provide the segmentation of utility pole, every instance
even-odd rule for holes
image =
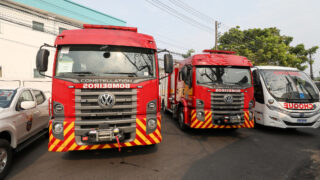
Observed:
[[[310,75],[312,80],[314,80],[313,71],[313,65],[312,67],[313,63],[311,57],[312,59],[311,54],[310,52],[309,57],[310,71]]]
[[[215,21],[215,50],[218,50],[218,21]]]

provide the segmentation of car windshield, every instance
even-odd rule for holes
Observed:
[[[155,57],[154,50],[151,49],[128,47],[100,45],[72,45],[70,46],[63,46],[59,48],[56,66],[56,72],[55,76],[62,77],[89,76],[98,76],[117,77],[122,76],[127,77],[150,78],[155,77]]]
[[[311,102],[318,101],[319,99],[318,91],[314,85],[311,79],[303,72],[296,71],[276,70],[262,70],[261,73],[266,85],[266,87],[272,96],[279,100],[292,101],[306,101]]]
[[[246,87],[251,86],[251,72],[249,68],[250,67],[242,67],[222,66],[207,66],[203,67],[197,67],[196,74],[197,84],[205,84],[221,86],[237,86]]]
[[[2,89],[0,89],[0,108],[8,108],[10,105],[13,99],[16,92],[16,90]]]

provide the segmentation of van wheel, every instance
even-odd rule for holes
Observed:
[[[8,173],[11,167],[12,163],[12,150],[8,141],[3,139],[0,139],[0,179],[4,179],[5,177]]]
[[[184,122],[185,122],[185,118],[183,110],[183,107],[181,107],[180,109],[179,107],[178,116],[178,123],[181,130],[185,131],[187,128],[187,127]]]

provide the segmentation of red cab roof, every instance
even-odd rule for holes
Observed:
[[[190,64],[194,66],[203,66],[207,65],[218,66],[245,66],[252,67],[252,65],[251,61],[247,59],[248,58],[242,56],[232,55],[235,52],[228,51],[224,51],[210,50],[206,50],[203,52],[208,52],[211,54],[197,54],[190,57],[179,63],[184,64]],[[218,53],[219,54],[214,54],[214,53]],[[220,54],[223,53],[225,54]]]
[[[112,26],[98,25],[91,25],[85,24],[84,29],[68,30],[63,31],[60,35],[57,36],[55,43],[55,45],[62,45],[81,44],[85,44],[108,45],[112,45],[123,46],[136,47],[156,49],[156,44],[153,37],[145,34],[137,33],[137,28],[133,27]]]

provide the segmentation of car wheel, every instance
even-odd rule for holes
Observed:
[[[4,179],[5,177],[8,173],[11,167],[12,163],[12,150],[8,141],[3,139],[0,139],[0,179]]]
[[[185,118],[183,110],[183,107],[181,107],[178,112],[178,121],[180,129],[184,131],[188,128],[187,127],[184,122],[185,122]]]

